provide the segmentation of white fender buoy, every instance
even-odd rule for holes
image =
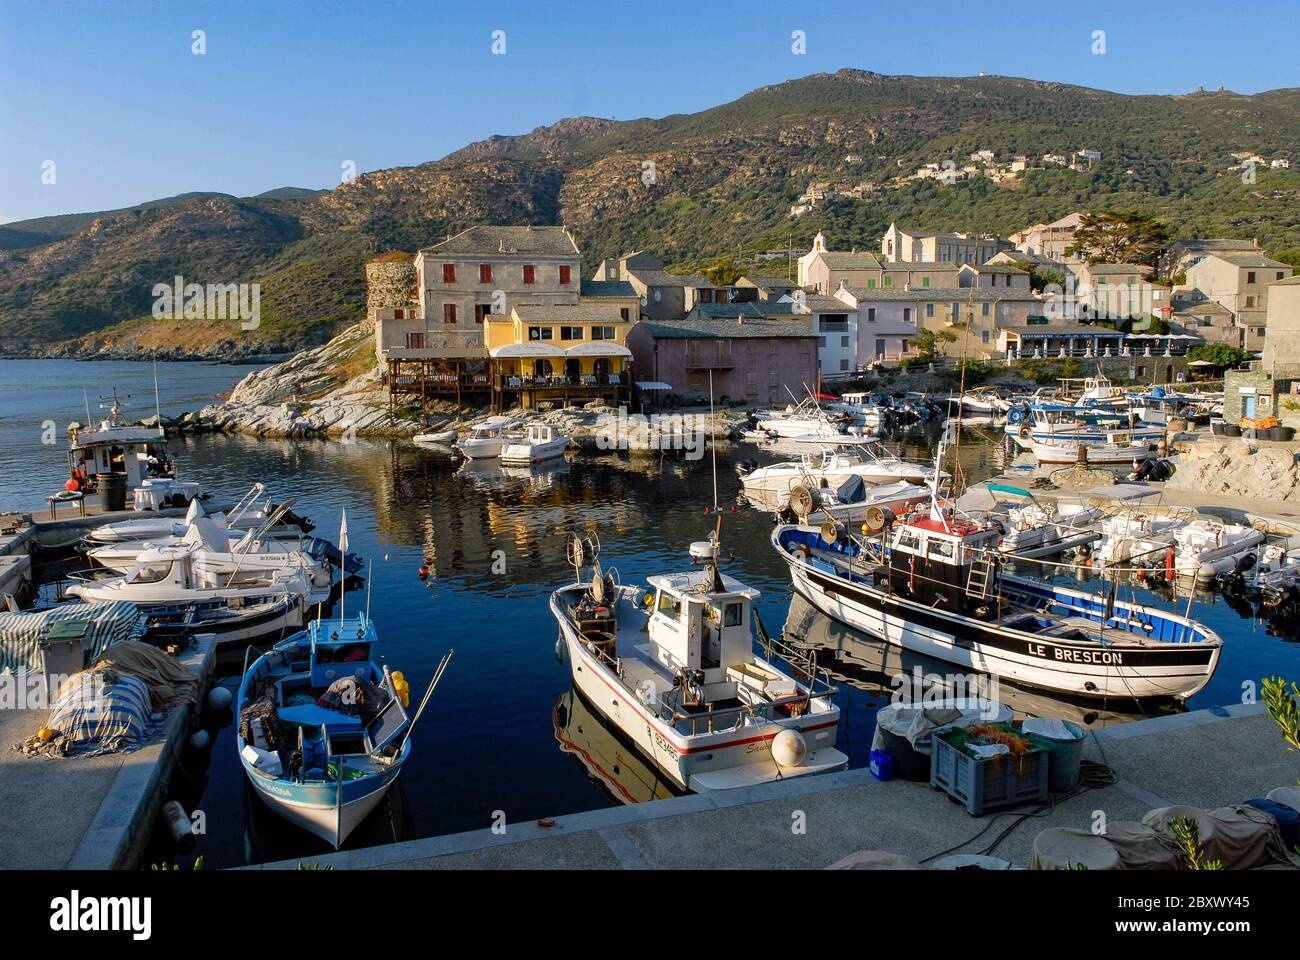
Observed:
[[[202,751],[207,749],[210,744],[210,736],[207,730],[201,729],[191,735],[188,741],[190,747],[196,751]]]
[[[783,767],[796,767],[802,764],[807,754],[807,744],[805,739],[799,731],[792,729],[785,729],[778,733],[772,741],[771,753],[777,764]]]
[[[178,801],[172,800],[164,804],[161,809],[161,814],[168,827],[172,840],[182,849],[188,849],[194,842],[193,826],[189,816]]]
[[[207,704],[211,709],[219,711],[229,708],[233,700],[233,694],[229,689],[220,685],[210,688],[207,698]]]

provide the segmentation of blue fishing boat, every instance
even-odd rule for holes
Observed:
[[[412,752],[410,734],[450,658],[450,651],[442,660],[414,718],[407,714],[408,697],[403,679],[376,662],[377,633],[367,614],[310,623],[307,629],[278,643],[245,668],[236,703],[239,726],[236,744],[245,773],[258,796],[277,814],[337,847],[379,805]]]

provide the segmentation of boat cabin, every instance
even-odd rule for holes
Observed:
[[[84,489],[92,491],[97,488],[98,478],[109,473],[125,473],[128,488],[138,487],[148,478],[174,476],[174,468],[166,452],[167,440],[161,428],[115,426],[106,421],[97,430],[73,432],[69,455],[70,474],[80,478]]]
[[[759,592],[726,575],[717,574],[719,584],[714,583],[715,570],[711,565],[701,570],[650,577],[647,582],[654,589],[653,606],[648,625],[650,653],[654,661],[675,676],[684,669],[699,678],[707,690],[711,685],[726,684],[731,688],[722,694],[735,697],[734,678],[728,671],[753,661],[751,625],[751,607]],[[708,589],[720,584],[721,590]]]
[[[993,589],[995,572],[989,561],[1003,532],[999,525],[954,515],[951,510],[928,510],[913,515],[893,526],[888,551],[888,574],[891,591],[918,602],[951,612],[963,612],[984,605]]]

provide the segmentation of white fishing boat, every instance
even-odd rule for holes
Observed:
[[[69,490],[82,493],[102,493],[102,486],[110,476],[123,476],[126,490],[133,490],[152,479],[171,479],[175,477],[175,466],[167,451],[167,439],[163,427],[128,425],[121,414],[126,398],[119,398],[115,389],[110,400],[106,399],[99,404],[108,411],[97,426],[74,427],[70,435],[69,466]],[[90,420],[88,405],[86,419]]]
[[[1001,396],[995,388],[989,387],[974,387],[959,395],[954,395],[949,398],[949,404],[976,415],[996,416],[1006,413],[1011,407],[1011,402]]]
[[[183,537],[194,520],[200,517],[209,517],[217,526],[246,532],[262,526],[277,509],[268,496],[263,501],[264,485],[258,482],[229,511],[208,513],[200,501],[192,500],[184,518],[155,517],[111,523],[97,526],[88,531],[84,539],[88,546],[137,540],[163,540]],[[296,537],[315,528],[309,520],[299,516],[289,509],[281,513],[279,522],[268,531],[268,535],[278,537]],[[280,506],[292,505],[291,501]]]
[[[545,423],[531,423],[521,435],[507,435],[500,451],[499,458],[503,464],[535,464],[564,455],[569,443],[569,437],[557,432],[552,425]]]
[[[233,574],[223,572],[206,563],[202,544],[184,543],[143,551],[130,571],[121,576],[105,570],[69,575],[73,582],[66,590],[66,594],[90,602],[130,601],[141,609],[153,624],[215,634],[220,645],[301,627],[314,589],[310,580],[301,568],[241,569]]]
[[[1086,465],[1128,465],[1135,471],[1139,468],[1140,463],[1157,454],[1155,444],[1147,439],[1135,439],[1131,431],[1106,431],[1097,439],[1066,439],[1046,441],[1030,439],[1029,446],[1039,465],[1050,465],[1079,463]]]
[[[1231,523],[1215,518],[1201,518],[1189,522],[1172,530],[1172,544],[1174,551],[1174,569],[1179,576],[1208,580],[1218,575],[1233,572],[1240,568],[1247,557],[1254,559],[1265,539],[1263,531],[1247,524]]]
[[[863,392],[849,392],[843,394],[839,400],[827,405],[832,410],[843,413],[860,420],[870,426],[879,425],[885,417],[885,411],[883,407],[872,402],[870,394]]]
[[[601,570],[593,543],[570,539],[570,554],[578,581],[553,593],[550,602],[577,690],[676,786],[698,792],[716,791],[842,769],[849,758],[835,747],[840,711],[816,663],[775,642],[766,658],[754,654],[753,605],[759,592],[720,572],[717,565],[718,531],[691,553],[707,555],[703,568],[649,577],[649,589],[620,584]],[[774,662],[774,653],[796,665],[792,671]],[[591,562],[591,579],[583,583],[581,570]]]
[[[995,549],[1003,528],[992,520],[964,515],[940,499],[935,478],[930,507],[894,522],[885,516],[878,525],[879,540],[860,539],[841,527],[777,526],[770,541],[788,565],[795,588],[824,613],[897,646],[973,670],[994,673],[1025,684],[1087,697],[1186,698],[1203,688],[1217,667],[1222,641],[1211,629],[1180,615],[1118,598],[1118,586],[1101,596],[1051,583],[1002,572]]]
[[[819,524],[830,518],[845,524],[859,524],[866,520],[874,509],[903,514],[915,506],[928,501],[929,491],[926,487],[906,482],[866,485],[859,477],[853,477],[837,488],[813,488],[797,486],[791,490],[788,499],[788,509],[779,512],[779,516],[805,523]]]
[[[411,733],[452,654],[447,653],[413,719],[407,713],[408,696],[403,677],[377,662],[378,635],[366,613],[354,618],[311,622],[306,630],[284,640],[245,668],[236,700],[239,721],[235,744],[245,773],[255,793],[273,812],[339,848],[362,821],[380,804],[411,756]]]
[[[511,419],[503,417],[492,417],[472,427],[468,435],[454,445],[468,459],[491,459],[499,457],[506,439],[505,435],[511,424]]]

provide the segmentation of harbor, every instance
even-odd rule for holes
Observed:
[[[694,866],[671,852],[699,832],[785,831],[778,843],[738,845],[734,866],[828,866],[860,850],[880,850],[920,864],[939,851],[976,853],[986,844],[960,842],[985,825],[924,783],[881,779],[871,770],[881,714],[897,701],[899,677],[966,678],[966,666],[920,656],[840,623],[796,592],[773,537],[810,468],[840,470],[859,459],[851,443],[842,466],[796,440],[757,443],[743,438],[748,410],[727,410],[732,439],[707,444],[707,457],[573,450],[520,467],[458,454],[454,446],[397,440],[279,440],[223,435],[170,437],[177,475],[208,493],[204,513],[232,516],[252,479],[263,485],[268,522],[280,496],[324,538],[365,562],[342,596],[304,610],[302,625],[354,631],[371,615],[379,637],[374,685],[392,691],[388,674],[400,674],[412,694],[402,712],[409,724],[451,647],[457,651],[409,743],[411,759],[343,835],[314,836],[254,795],[238,709],[213,710],[203,698],[155,741],[117,757],[38,761],[15,752],[6,758],[5,789],[31,799],[87,776],[83,808],[56,827],[34,821],[6,855],[15,866],[187,864],[202,856],[206,868],[319,863],[339,866]],[[1210,808],[1264,796],[1288,783],[1286,749],[1262,707],[1243,702],[1243,685],[1300,672],[1291,621],[1221,591],[1166,578],[1162,560],[1112,602],[1158,604],[1222,640],[1212,668],[1190,686],[1150,698],[1122,690],[1055,689],[1011,671],[980,691],[1007,707],[1007,719],[1057,718],[1083,730],[1083,757],[1112,771],[1117,782],[1056,798],[991,851],[1015,866],[1028,866],[1035,835],[1048,827],[1084,828],[1101,795],[1109,817],[1138,822],[1150,809],[1185,804]],[[576,601],[613,570],[616,621],[634,624],[644,591],[683,589],[689,606],[712,559],[722,575],[699,621],[752,630],[757,646],[734,646],[725,631],[698,679],[655,681],[678,725],[709,698],[714,676],[746,678],[757,696],[741,712],[769,703],[812,728],[772,769],[702,771],[673,774],[593,706],[600,696],[573,686],[575,665],[587,650],[607,649],[626,666],[630,653],[601,645],[606,614],[583,613],[567,646],[556,641],[557,598],[570,583]],[[946,416],[886,424],[857,497],[824,504],[827,522],[871,545],[869,504],[900,518],[932,507],[926,476],[960,477],[966,506],[995,486],[1020,490],[1040,505],[1107,497],[1105,489],[1053,484],[1053,472],[1016,469],[1018,455],[984,426],[965,426]],[[1298,511],[1293,504],[1193,494],[1153,480],[1139,501],[1156,516],[1195,507],[1284,533]],[[192,647],[182,656],[203,685],[236,697],[255,654],[239,639]],[[32,592],[37,608],[50,609],[87,558],[36,551]],[[46,531],[109,529],[125,515],[99,513],[92,501],[86,516],[39,517],[4,543],[19,557]],[[798,462],[783,504],[758,506],[746,494],[745,480],[763,466]],[[804,683],[816,673],[834,731],[820,770],[817,712],[804,713]],[[1090,592],[1104,582],[1082,555],[1042,557],[1071,571],[1050,579]],[[172,800],[203,825],[179,848],[156,811]],[[483,712],[481,677],[508,664],[509,692]],[[33,737],[36,711],[5,717],[10,743]],[[795,803],[827,832],[811,829],[804,847],[788,827]],[[474,750],[448,736],[448,724],[471,715]],[[287,624],[252,644],[263,654],[296,630]],[[1042,576],[1042,561],[1010,558],[1018,576]],[[1106,510],[1132,510],[1121,475]],[[189,507],[159,511],[166,523],[195,524]],[[727,728],[729,701],[719,701],[710,728]],[[6,480],[8,498],[29,484],[25,472]],[[908,472],[915,482],[900,503],[894,488]],[[1016,818],[1035,808],[1033,803],[994,811]],[[1159,756],[1182,773],[1160,780]],[[187,743],[198,729],[209,735],[202,750]],[[645,684],[627,679],[631,705]],[[752,613],[729,611],[731,602],[752,603]]]

